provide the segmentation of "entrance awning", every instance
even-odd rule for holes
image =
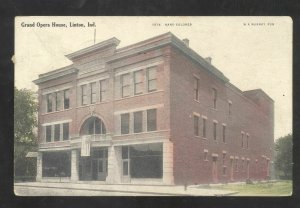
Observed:
[[[37,154],[38,156],[37,152],[28,152],[26,155],[27,158],[37,158]]]

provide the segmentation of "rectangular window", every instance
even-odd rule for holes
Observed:
[[[51,142],[52,136],[52,126],[46,126],[46,142]]]
[[[214,87],[213,89],[213,108],[216,109],[217,107],[217,91]]]
[[[243,172],[244,170],[244,159],[242,159],[241,168]]]
[[[249,135],[247,133],[246,138],[246,147],[248,150],[249,146]]]
[[[64,123],[63,126],[63,140],[68,140],[69,138],[69,123]]]
[[[96,90],[96,82],[94,82],[90,84],[91,89],[91,93],[90,97],[92,105],[94,102],[95,104],[97,100],[96,95],[97,91]]]
[[[204,161],[208,161],[208,151],[204,151],[204,158],[203,156],[204,160]]]
[[[223,165],[225,165],[226,159],[226,153],[223,153],[223,155],[222,159]]]
[[[107,80],[100,80],[100,102],[102,102],[106,100],[107,83]]]
[[[228,102],[228,114],[231,115],[232,113],[232,103],[230,102]]]
[[[46,95],[47,99],[47,112],[52,112],[53,111],[52,104],[52,94],[48,94]]]
[[[129,170],[131,178],[162,178],[163,174],[163,148],[162,150],[163,144],[161,143],[154,143],[152,144],[147,144],[131,145],[129,151],[130,161],[129,166],[130,166]]]
[[[199,136],[199,116],[194,115],[194,134],[195,136]]]
[[[126,114],[121,114],[121,134],[129,134],[129,113],[124,113]]]
[[[134,72],[134,93],[135,95],[140,94],[144,93],[143,92],[143,82],[142,78],[143,78],[142,74],[142,70],[141,70]]]
[[[54,141],[59,141],[60,139],[60,124],[56,124],[55,126],[54,124]]]
[[[222,130],[222,135],[223,141],[225,144],[226,140],[226,127],[227,126],[223,125]]]
[[[241,147],[244,148],[244,133],[242,133],[241,136]]]
[[[206,138],[206,118],[203,118],[203,127],[202,132],[203,138]]]
[[[156,83],[157,85],[156,69],[157,68],[149,68],[147,71],[147,84],[148,92],[155,91],[157,88]]]
[[[55,101],[56,107],[56,111],[60,111],[62,107],[62,101],[61,92],[56,92],[55,95]]]
[[[227,167],[225,166],[223,166],[222,171],[223,176],[225,176],[227,171]]]
[[[82,98],[81,96],[82,100],[81,98],[81,104],[83,105],[87,105],[88,104],[87,95],[87,85],[82,85],[81,88],[81,92]]]
[[[68,89],[66,90],[64,90],[64,109],[69,109],[70,107],[70,90]]]
[[[153,131],[157,130],[157,114],[156,109],[150,109],[148,110],[147,111],[147,131]]]
[[[57,151],[55,152],[45,152],[43,153],[42,162],[42,177],[57,177],[55,178],[62,177],[71,177],[71,156],[70,151]]]
[[[122,97],[126,97],[130,96],[130,74],[128,73],[121,76],[121,95]]]
[[[199,101],[199,79],[195,77],[194,78],[194,99],[198,101]]]
[[[142,123],[143,119],[143,112],[141,111],[137,112],[135,112],[133,113],[134,119],[134,133],[137,133],[142,132],[143,122]]]
[[[236,157],[235,162],[235,170],[237,173],[238,169],[238,159]]]
[[[214,140],[217,140],[217,124],[215,121],[213,124],[213,136]]]

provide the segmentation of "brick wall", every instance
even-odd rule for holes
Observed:
[[[230,180],[230,156],[239,157],[239,165],[238,172],[234,172],[233,176],[234,180],[246,180],[247,175],[246,166],[241,171],[241,159],[243,156],[245,161],[244,167],[248,157],[250,160],[250,178],[264,178],[265,174],[262,167],[265,161],[261,156],[264,155],[272,159],[272,152],[270,149],[273,143],[273,116],[265,112],[256,104],[241,94],[243,93],[210,74],[173,47],[171,55],[171,98],[171,139],[174,143],[174,175],[176,184],[182,184],[209,183],[213,181],[212,176],[212,154],[218,154],[217,165],[218,182],[225,182]],[[198,77],[200,81],[199,101],[194,100],[193,82],[194,76]],[[193,113],[200,114],[199,137],[194,136],[194,126]],[[249,133],[249,149],[241,148],[241,134],[242,130],[245,134]],[[206,126],[207,139],[202,138],[202,116],[207,117]],[[217,101],[217,108],[213,110],[213,95],[212,88],[217,89],[218,98]],[[223,163],[222,158],[223,151],[226,151],[225,165],[227,166],[227,174],[223,177],[222,170]],[[217,121],[217,140],[213,140],[213,120]],[[222,124],[226,124],[226,144],[222,140]],[[208,161],[204,161],[204,149],[208,150]],[[268,103],[264,102],[264,106],[273,109],[272,101]],[[231,115],[229,115],[228,104],[229,99],[232,103]],[[255,159],[258,159],[258,168],[254,169]]]

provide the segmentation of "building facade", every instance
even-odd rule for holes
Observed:
[[[37,181],[100,181],[104,183],[163,184],[194,184],[267,179],[270,174],[270,165],[273,156],[274,118],[274,101],[260,89],[243,92],[231,84],[223,74],[211,64],[211,58],[204,59],[190,48],[187,39],[181,40],[171,33],[167,33],[123,48],[117,48],[120,41],[115,37],[65,56],[72,61],[71,65],[41,75],[33,82],[39,86],[38,140],[39,146],[37,161]]]

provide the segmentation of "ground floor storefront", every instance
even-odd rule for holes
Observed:
[[[88,155],[82,153],[82,149],[78,148],[72,149],[52,151],[42,151],[38,152],[37,165],[37,181],[97,181],[110,184],[126,183],[141,184],[153,183],[162,184],[173,184],[174,179],[173,178],[172,143],[168,142],[162,142],[160,143],[136,144],[112,146],[91,146]]]

